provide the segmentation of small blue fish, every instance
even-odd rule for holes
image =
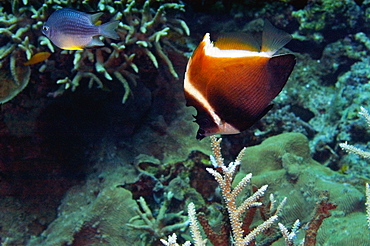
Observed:
[[[68,8],[64,8],[55,11],[50,16],[43,26],[42,29],[42,33],[46,36],[57,46],[62,49],[71,50],[81,50],[86,47],[99,46],[104,46],[103,42],[99,39],[98,35],[114,39],[119,39],[118,35],[115,31],[120,21],[113,21],[100,25],[94,25],[98,20],[98,18],[104,13],[89,14]]]

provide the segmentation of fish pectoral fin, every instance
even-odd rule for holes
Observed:
[[[102,46],[104,46],[104,43],[100,40],[98,36],[94,36],[90,42],[85,46],[87,47]]]

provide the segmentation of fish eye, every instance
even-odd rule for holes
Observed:
[[[43,31],[47,32],[49,29],[49,27],[47,26],[43,26],[42,29]]]

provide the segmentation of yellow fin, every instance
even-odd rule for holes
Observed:
[[[26,65],[32,65],[43,61],[49,58],[51,54],[50,52],[39,52],[37,53],[30,58],[31,59],[24,63],[22,64]]]
[[[233,49],[240,50],[256,51],[260,51],[260,45],[258,41],[250,34],[242,33],[227,33],[229,34],[224,34],[218,38],[214,45],[216,47],[223,50]]]

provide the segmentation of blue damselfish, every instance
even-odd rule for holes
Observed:
[[[62,49],[71,50],[81,50],[86,47],[100,46],[104,45],[98,36],[102,36],[114,39],[119,39],[118,35],[115,31],[120,21],[113,21],[100,25],[94,25],[98,20],[98,18],[104,13],[99,13],[91,14],[82,12],[68,8],[64,8],[55,11],[50,16],[43,26],[42,29],[42,33],[46,36],[57,46]]]

